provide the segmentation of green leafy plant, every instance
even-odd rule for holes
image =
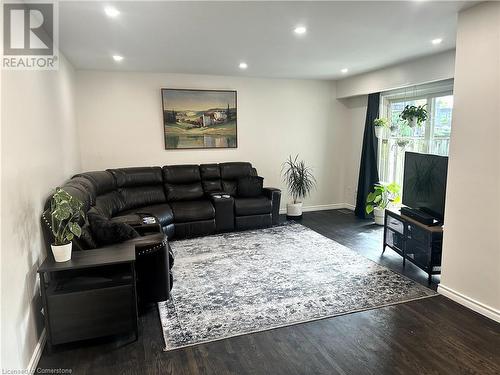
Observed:
[[[295,203],[309,195],[316,186],[316,181],[314,176],[313,176],[311,167],[308,167],[303,160],[298,161],[298,154],[295,158],[289,157],[287,161],[283,164],[282,169],[283,180],[287,185],[289,191]]]
[[[384,209],[391,203],[398,204],[401,200],[400,191],[401,189],[399,185],[395,183],[387,184],[379,183],[374,185],[374,190],[368,194],[366,204],[366,211],[369,215],[377,207]]]
[[[52,195],[50,211],[52,232],[54,236],[54,245],[63,245],[67,244],[73,240],[74,236],[80,237],[81,233],[81,228],[78,223],[80,218],[84,216],[82,209],[83,203],[78,199],[73,197],[61,188],[56,188],[56,192]]]
[[[373,125],[376,127],[389,127],[389,123],[388,119],[384,118],[378,118],[373,121]]]
[[[401,112],[400,117],[403,120],[407,121],[411,121],[411,119],[416,118],[417,120],[417,124],[420,125],[427,120],[428,116],[428,112],[426,108],[426,104],[419,106],[410,105],[406,105],[403,111]]]

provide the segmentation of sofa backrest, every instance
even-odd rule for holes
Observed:
[[[200,170],[199,165],[175,165],[171,166],[166,166],[162,167],[164,184],[167,201],[175,201],[194,200],[203,198],[204,193],[201,181]]]
[[[227,163],[221,163],[219,164],[221,176],[222,186],[223,191],[228,194],[233,196],[237,195],[237,183],[239,178],[249,176],[256,175],[255,169],[253,169],[251,163],[245,162],[229,162]]]
[[[163,185],[162,171],[160,167],[134,167],[130,168],[108,169],[115,179],[118,191],[124,203],[124,210],[131,209],[138,207],[152,205],[166,202],[166,198]]]
[[[118,212],[124,209],[125,203],[123,199],[117,190],[115,177],[108,171],[94,171],[92,172],[87,172],[76,175],[74,178],[80,177],[89,180],[93,185],[95,193],[94,206],[100,213],[107,217],[111,217]]]
[[[138,167],[109,169],[105,171],[96,171],[80,173],[74,176],[61,187],[83,202],[85,213],[93,206],[103,215],[110,217],[121,211],[138,207],[163,203],[170,201],[176,201],[202,199],[206,194],[214,192],[224,192],[231,195],[237,195],[237,182],[239,178],[251,175],[257,175],[256,171],[249,162],[229,162],[220,164],[182,165],[173,165],[161,167]],[[45,209],[49,208],[50,197],[46,204]]]
[[[203,190],[207,194],[218,192],[223,192],[222,186],[220,170],[219,164],[203,164],[199,166]]]

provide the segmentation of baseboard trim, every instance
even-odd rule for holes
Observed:
[[[350,204],[344,203],[337,203],[333,204],[319,205],[305,206],[302,208],[303,212],[309,212],[326,210],[339,209],[345,208],[346,209],[354,210],[354,206]],[[286,207],[280,209],[280,214],[285,214],[286,212]]]
[[[28,365],[27,369],[27,373],[29,374],[33,374],[37,373],[36,370],[44,348],[46,341],[46,329],[44,328],[36,345],[33,353]]]
[[[491,319],[497,322],[500,322],[500,311],[490,306],[484,304],[457,291],[440,283],[436,291],[446,297],[474,311]]]

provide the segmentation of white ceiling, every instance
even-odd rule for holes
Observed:
[[[471,2],[436,2],[423,0],[402,2],[357,1],[329,2],[214,2],[210,1],[196,2],[129,1],[108,3],[88,1],[61,2],[59,7],[60,27],[59,36],[61,50],[77,69],[116,70],[271,77],[335,79],[371,70],[406,60],[454,48],[457,12]],[[103,10],[105,5],[116,7],[121,13],[116,19],[107,18]],[[297,24],[308,28],[306,35],[299,37],[292,31]],[[125,57],[119,64],[110,57],[116,53]],[[248,63],[248,70],[242,71],[237,67],[242,60]],[[431,44],[431,39],[443,38],[443,42],[436,46]],[[347,75],[339,73],[344,66],[350,69]]]

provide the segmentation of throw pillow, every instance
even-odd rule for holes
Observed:
[[[96,242],[92,235],[92,231],[91,230],[90,225],[87,220],[84,225],[83,224],[81,234],[78,239],[81,244],[83,249],[86,250],[90,249],[94,249],[98,247]]]
[[[114,244],[138,237],[141,235],[129,225],[121,222],[114,222],[97,213],[88,213],[88,218],[93,236],[99,246],[105,246]]]
[[[246,176],[238,179],[237,191],[239,197],[256,197],[262,195],[263,189],[263,178],[258,176]]]

